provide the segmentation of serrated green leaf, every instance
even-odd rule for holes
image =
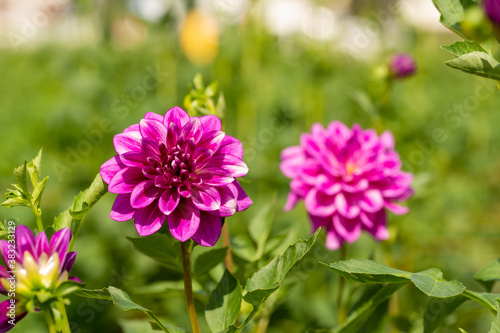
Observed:
[[[458,281],[454,280],[450,281],[446,281],[443,277],[442,272],[436,268],[432,268],[425,271],[411,274],[411,280],[415,286],[427,295],[431,297],[440,298],[444,298],[453,297],[461,294],[466,288]]]
[[[28,163],[26,167],[32,183],[33,187],[36,187],[38,183],[41,176],[41,164],[42,150],[44,149],[40,149],[36,157],[29,163]]]
[[[10,197],[2,203],[1,202],[1,206],[5,206],[9,208],[16,206],[28,206],[26,200],[16,197]]]
[[[459,295],[446,299],[440,299],[434,298],[429,301],[424,312],[424,333],[432,333],[441,323],[446,317],[455,311],[458,307],[464,303],[467,299],[464,295]]]
[[[155,234],[150,236],[134,238],[128,236],[127,239],[131,242],[136,250],[153,259],[159,264],[168,268],[179,272],[183,271],[181,258],[180,242],[171,237],[164,234]]]
[[[29,194],[29,188],[28,188],[26,171],[27,161],[25,160],[22,165],[14,169],[14,173],[16,177],[17,181],[17,183],[19,186],[20,191],[24,194],[27,195]]]
[[[205,316],[209,326],[213,332],[220,332],[227,329],[236,321],[241,307],[242,297],[242,290],[237,280],[226,270],[222,278],[217,286],[212,293],[208,303],[206,306]]]
[[[280,287],[283,281],[292,268],[307,254],[315,242],[320,230],[319,228],[309,239],[299,241],[288,247],[286,251],[281,255],[272,260],[269,264],[265,266],[251,276],[246,283],[246,288],[247,292],[244,297],[245,301],[255,306],[259,306],[263,302]]]
[[[463,71],[469,73],[479,76],[488,78],[496,80],[500,80],[500,63],[488,54],[487,53],[474,51],[474,52],[463,55],[455,59],[444,62],[449,66]]]
[[[364,324],[369,317],[370,317],[380,304],[388,299],[403,286],[407,283],[403,282],[401,283],[391,283],[386,285],[369,300],[365,303],[357,308],[355,311],[350,314],[345,323],[337,327],[332,331],[335,333],[357,333]]]
[[[351,259],[351,260],[335,262],[329,265],[324,264],[346,278],[353,281],[365,283],[390,283],[409,282],[410,280],[411,273],[396,269],[371,260],[367,260]]]
[[[445,26],[461,36],[465,38],[464,34],[460,28],[460,22],[464,21],[465,14],[464,7],[460,0],[433,0],[434,4],[441,14],[440,22]]]
[[[42,195],[46,185],[49,178],[49,176],[48,176],[43,179],[43,180],[39,182],[35,185],[33,187],[32,200],[35,207],[39,208],[40,206]]]
[[[500,259],[496,259],[487,265],[474,275],[474,279],[484,286],[489,292],[493,286],[494,282],[500,280]]]
[[[193,259],[193,276],[199,276],[209,272],[213,268],[223,261],[227,254],[227,246],[222,248],[214,248],[207,251],[199,255]]]
[[[474,42],[470,41],[458,41],[451,45],[447,46],[442,46],[443,49],[453,55],[457,57],[459,57],[466,54],[474,52],[482,52],[487,54],[487,51],[480,45]]]

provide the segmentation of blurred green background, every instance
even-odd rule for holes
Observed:
[[[416,76],[393,83],[387,104],[382,110],[382,127],[393,132],[405,170],[415,173],[415,196],[409,201],[410,214],[388,217],[392,238],[385,251],[367,235],[348,247],[348,257],[372,258],[412,272],[438,266],[448,279],[458,279],[474,290],[482,290],[471,276],[499,254],[500,170],[499,93],[494,83],[446,67],[443,62],[451,57],[439,48],[458,39],[439,26],[437,14],[430,1],[337,1],[221,0],[192,2],[152,0],[122,1],[59,0],[36,5],[29,1],[0,1],[0,50],[0,132],[4,142],[0,147],[0,188],[6,189],[15,179],[11,171],[43,147],[42,172],[50,177],[42,203],[45,224],[70,204],[77,193],[89,185],[102,163],[114,155],[112,136],[140,120],[147,111],[162,113],[182,102],[194,75],[201,71],[207,83],[216,80],[226,99],[226,132],[242,140],[250,172],[241,183],[255,203],[250,209],[227,220],[237,246],[248,238],[247,222],[276,195],[276,221],[272,232],[283,240],[280,250],[311,232],[303,204],[287,214],[282,212],[288,190],[288,181],[279,170],[279,151],[299,142],[299,136],[317,121],[324,125],[336,119],[350,125],[357,122],[364,128],[375,126],[370,99],[375,105],[384,91],[383,73],[391,53],[404,51],[414,55],[419,68]],[[182,294],[145,293],[142,287],[153,281],[174,280],[178,277],[135,251],[125,236],[138,236],[132,222],[116,223],[108,217],[115,194],[106,194],[89,215],[74,247],[79,254],[73,271],[90,289],[113,285],[126,290],[139,302],[178,326],[188,327]],[[269,323],[269,332],[298,332],[335,326],[337,315],[335,306],[337,275],[315,263],[338,260],[338,254],[323,249],[324,234],[302,273],[300,283],[289,287],[287,299],[279,299]],[[145,332],[142,313],[123,313],[107,303],[73,297],[68,309],[73,332]],[[405,287],[398,295],[399,323],[389,325],[394,332],[418,331],[427,300],[415,288]],[[440,332],[456,332],[459,326],[470,332],[486,331],[493,316],[474,304],[466,304],[441,327]],[[34,228],[35,222],[27,209],[1,207],[0,219],[15,219]],[[30,315],[13,330],[21,332],[46,332],[42,316]],[[245,264],[244,253],[235,258]]]

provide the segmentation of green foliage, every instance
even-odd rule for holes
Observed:
[[[208,303],[206,306],[205,316],[210,327],[213,332],[219,332],[224,331],[230,327],[236,320],[240,311],[242,299],[242,289],[237,280],[226,270],[222,278],[217,286],[212,293]]]
[[[116,287],[110,286],[111,287],[94,290],[84,289],[74,294],[82,297],[89,298],[99,299],[112,301],[115,306],[119,309],[123,311],[129,311],[134,310],[142,312],[152,319],[155,324],[164,332],[171,333],[179,333],[184,332],[184,330],[165,323],[161,322],[155,314],[150,310],[144,307],[133,302],[129,295],[124,291]]]
[[[17,180],[17,184],[12,184],[13,189],[8,189],[5,195],[6,200],[1,205],[6,207],[21,206],[30,207],[37,220],[38,227],[43,230],[43,225],[41,221],[41,209],[40,205],[42,196],[49,177],[48,176],[41,180],[41,164],[42,150],[41,148],[36,157],[29,163],[25,160],[23,164],[15,169],[14,172]],[[31,185],[28,185],[27,176],[29,175]]]
[[[496,259],[487,265],[474,275],[474,279],[481,283],[489,292],[492,289],[494,282],[500,280],[500,259]]]
[[[192,116],[215,115],[222,119],[224,118],[225,108],[225,100],[222,91],[220,93],[216,104],[214,100],[218,87],[218,81],[211,82],[205,89],[202,73],[197,73],[194,78],[192,83],[189,84],[189,92],[184,99],[184,106],[186,110]]]
[[[164,234],[157,234],[159,233],[150,236],[133,238],[128,236],[127,238],[133,245],[136,250],[153,259],[159,264],[172,270],[180,272],[183,272],[182,265],[180,243],[172,237]]]
[[[354,332],[361,327],[380,303],[388,298],[405,284],[410,281],[421,291],[426,295],[435,299],[449,299],[439,304],[444,306],[437,315],[432,308],[433,303],[429,303],[424,314],[424,332],[433,332],[444,318],[450,314],[468,298],[481,305],[495,314],[499,312],[496,302],[497,294],[479,293],[467,290],[460,282],[455,280],[449,281],[445,280],[441,271],[435,267],[421,272],[411,273],[403,271],[369,260],[352,259],[352,260],[336,262],[326,266],[350,280],[362,283],[377,283],[386,284],[384,288],[370,298],[370,300],[350,314],[346,323],[341,326],[334,332]]]
[[[495,80],[500,80],[500,63],[482,46],[478,44],[487,40],[493,40],[493,31],[482,10],[476,2],[472,1],[448,0],[433,0],[435,5],[441,13],[441,23],[462,37],[469,40],[461,42],[456,42],[449,46],[444,46],[442,48],[458,58],[444,62],[449,66],[467,73]],[[483,45],[491,45],[488,41]]]

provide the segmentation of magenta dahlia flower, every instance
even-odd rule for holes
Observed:
[[[71,281],[81,283],[78,278],[68,276],[76,257],[76,252],[68,252],[69,243],[71,239],[71,232],[69,228],[61,229],[54,234],[49,242],[44,231],[41,232],[35,237],[31,229],[23,225],[16,226],[15,237],[0,241],[0,250],[5,266],[0,266],[0,293],[10,298],[0,303],[0,332],[5,332],[9,330],[30,311],[37,311],[37,306],[43,302],[50,302],[66,295],[69,290],[63,286]]]
[[[392,56],[389,62],[389,72],[392,77],[400,79],[413,75],[416,71],[416,64],[415,60],[411,55],[404,53],[397,53]]]
[[[378,240],[386,240],[389,235],[386,226],[386,209],[396,214],[405,214],[409,210],[393,202],[408,199],[413,192],[410,186],[413,178],[412,174],[401,171],[401,163],[398,155],[394,150],[394,140],[392,134],[387,131],[378,136],[374,130],[362,130],[358,125],[354,125],[352,130],[339,122],[332,122],[325,130],[321,124],[313,124],[311,134],[302,134],[300,146],[293,146],[283,150],[281,157],[282,161],[280,167],[284,175],[292,179],[290,185],[291,189],[285,209],[287,211],[293,208],[299,199],[303,199],[315,230],[320,226],[327,230],[326,244],[329,249],[336,250],[346,241],[351,243],[357,240],[363,230],[369,232]]]
[[[222,224],[221,218],[230,216],[249,207],[253,203],[235,178],[245,176],[249,170],[242,160],[243,150],[241,142],[221,131],[221,121],[215,116],[191,117],[179,107],[173,107],[163,116],[149,112],[140,122],[125,129],[123,133],[114,136],[114,146],[118,155],[103,164],[100,173],[110,192],[118,194],[111,211],[110,217],[116,221],[126,221],[134,218],[136,228],[140,236],[151,235],[160,229],[166,220],[171,234],[181,242],[191,239],[203,246],[214,246],[220,236]]]

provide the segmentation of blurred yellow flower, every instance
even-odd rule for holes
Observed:
[[[199,65],[205,65],[211,62],[217,54],[219,41],[219,26],[217,20],[210,14],[197,10],[190,11],[181,25],[180,34],[180,42],[182,50],[188,59],[193,63]]]

